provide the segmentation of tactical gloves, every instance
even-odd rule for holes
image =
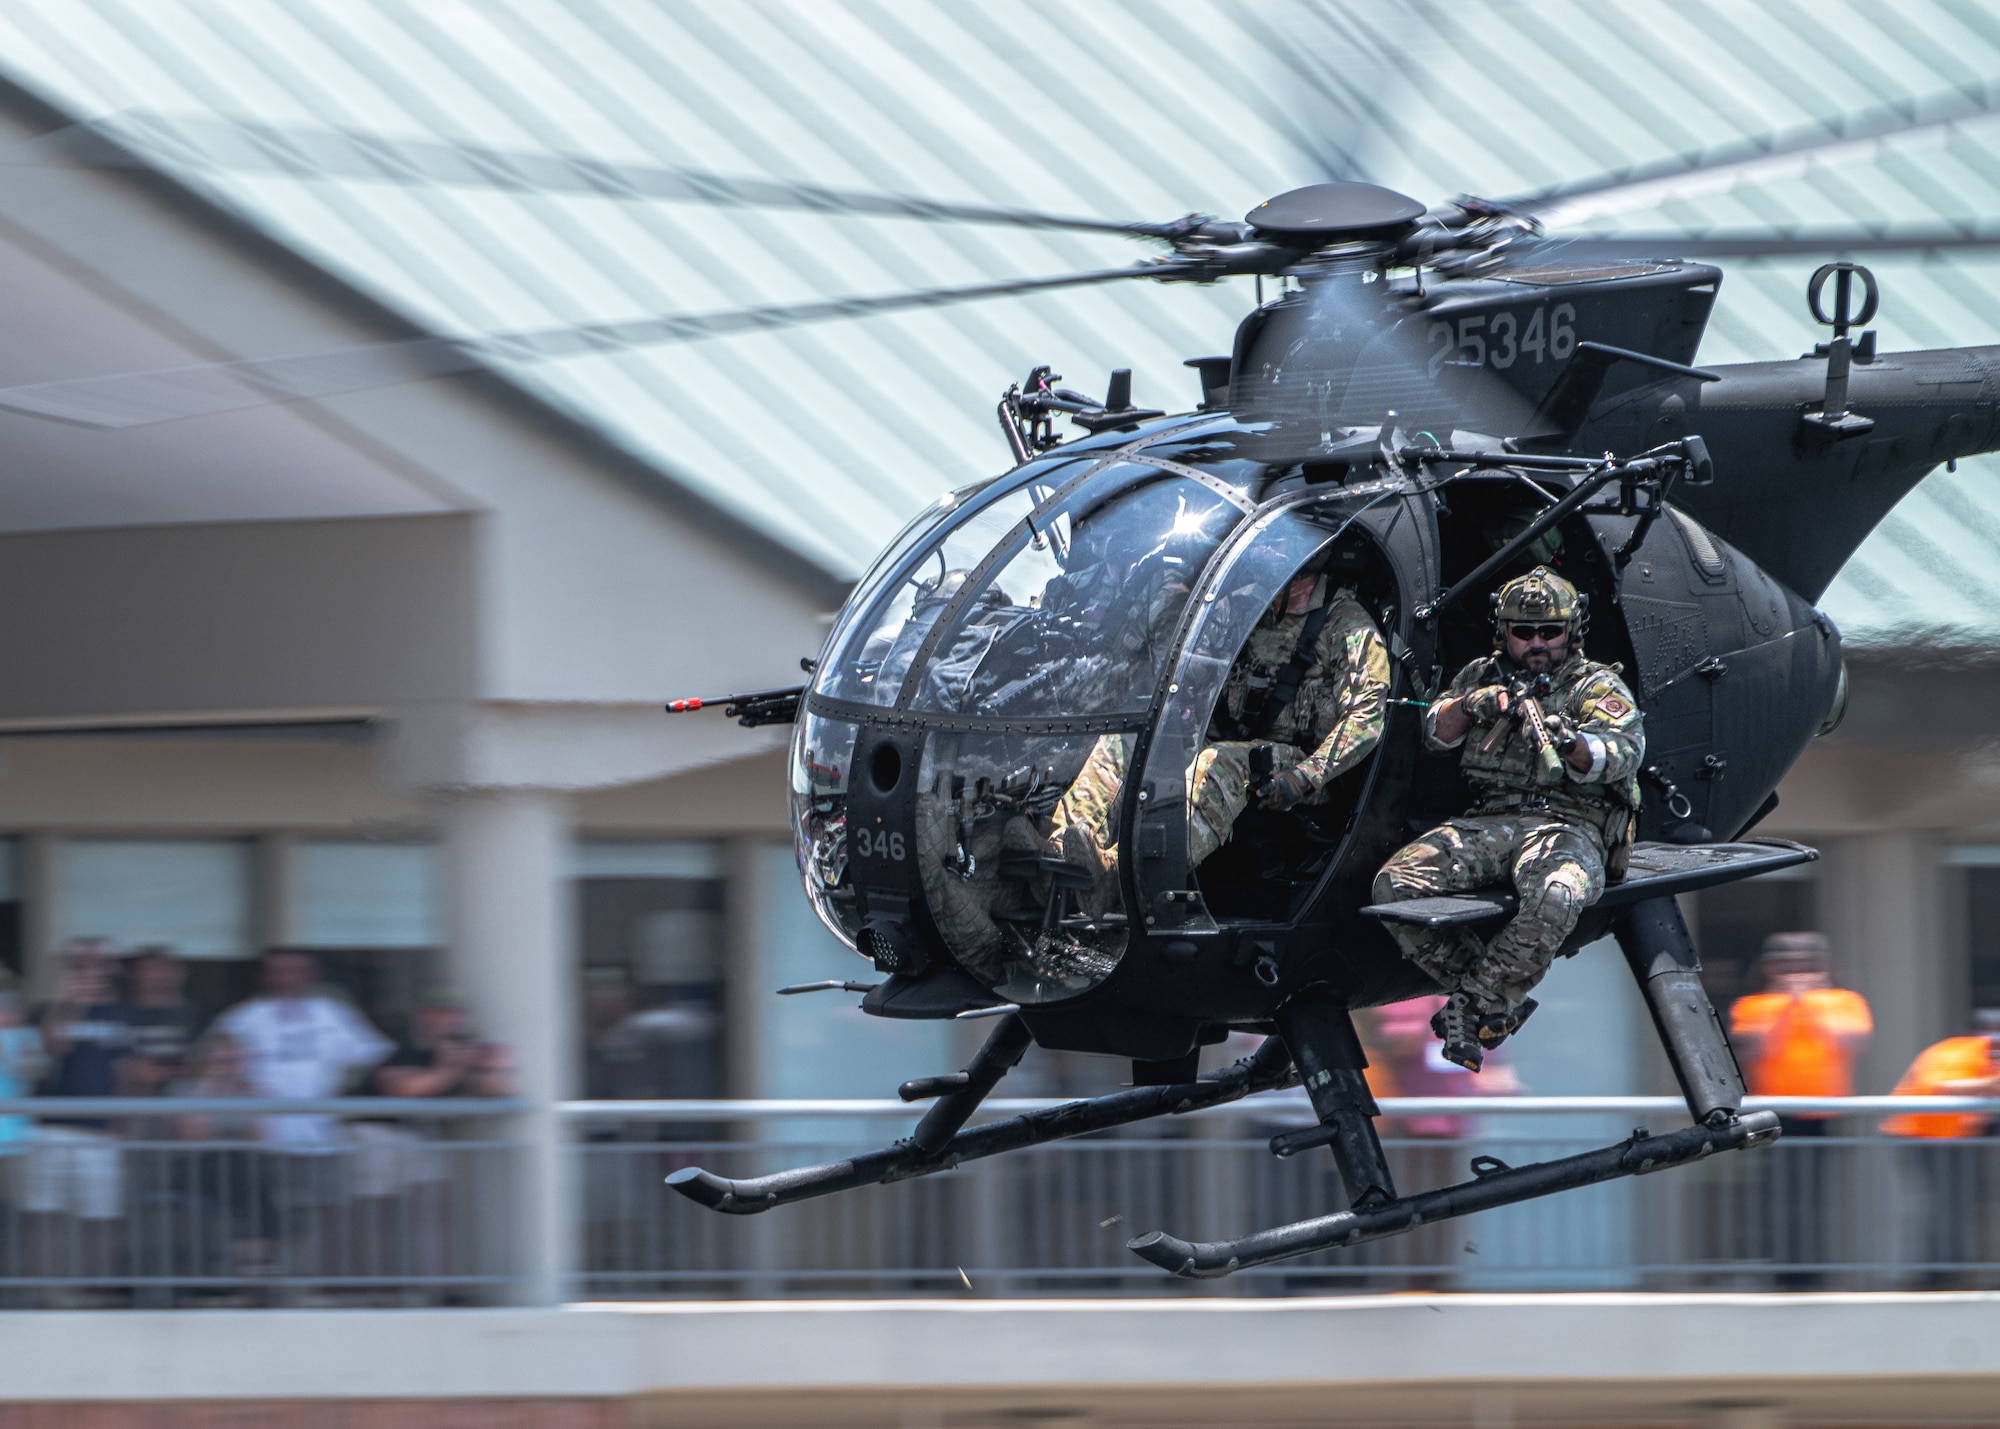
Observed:
[[[1479,687],[1462,698],[1461,709],[1474,724],[1483,725],[1493,724],[1502,718],[1501,698],[1506,692],[1505,687],[1497,684]]]
[[[1280,810],[1287,809],[1299,803],[1315,792],[1317,786],[1301,769],[1290,769],[1273,776],[1267,791],[1261,796],[1266,807]]]

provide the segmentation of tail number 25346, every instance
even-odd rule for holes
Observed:
[[[1433,378],[1447,361],[1464,366],[1490,366],[1503,371],[1529,355],[1538,364],[1546,359],[1564,361],[1573,354],[1576,342],[1574,305],[1566,302],[1529,308],[1525,316],[1514,310],[1461,316],[1454,321],[1436,321],[1427,329],[1426,340],[1431,349],[1429,372]]]

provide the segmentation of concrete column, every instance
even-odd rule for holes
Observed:
[[[445,805],[445,900],[453,978],[466,990],[486,1035],[511,1043],[516,1053],[520,1094],[530,1109],[511,1124],[512,1136],[524,1144],[512,1189],[509,1236],[522,1282],[519,1298],[529,1304],[559,1304],[566,1298],[574,1266],[576,1224],[570,1188],[573,1168],[568,1137],[554,1104],[574,1095],[578,1078],[575,928],[567,860],[571,835],[570,799],[544,790],[474,790],[451,795]]]
[[[292,943],[299,933],[296,927],[293,852],[297,838],[288,832],[265,832],[253,840],[253,896],[251,938],[253,952]]]
[[[754,1100],[768,1095],[767,1048],[770,1042],[768,1021],[775,1008],[774,979],[768,954],[772,942],[773,900],[787,896],[804,897],[795,889],[777,885],[767,838],[738,838],[727,843],[725,859],[725,951],[724,994],[727,1096]]]
[[[1856,1091],[1885,1094],[1920,1049],[1960,1030],[1966,1014],[1954,992],[1946,906],[1947,881],[1936,841],[1923,831],[1891,831],[1828,840],[1824,848],[1825,866],[1819,882],[1820,924],[1832,943],[1837,980],[1866,996],[1873,1013],[1876,1034],[1856,1067]]]

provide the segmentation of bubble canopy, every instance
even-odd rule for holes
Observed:
[[[830,636],[794,734],[790,777],[795,838],[806,889],[826,925],[888,973],[922,973],[938,947],[998,996],[1025,1005],[1065,1001],[1095,988],[1114,972],[1132,939],[1114,856],[1128,766],[1140,750],[1156,703],[1199,732],[1221,676],[1257,611],[1330,533],[1319,523],[1257,515],[1265,543],[1242,541],[1257,505],[1249,489],[1267,470],[1242,461],[1202,468],[1151,452],[1122,449],[1034,462],[994,482],[949,496],[908,526],[865,577]],[[1158,736],[1145,761],[1151,781],[1167,784],[1164,764],[1188,752]],[[1236,569],[1221,606],[1190,615],[1190,604],[1214,601],[1218,563]],[[1167,674],[1177,658],[1200,674],[1201,696]]]

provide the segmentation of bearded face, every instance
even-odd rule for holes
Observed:
[[[1506,627],[1504,637],[1506,653],[1515,664],[1534,674],[1545,673],[1558,667],[1566,657],[1569,638],[1568,624],[1516,622]]]

